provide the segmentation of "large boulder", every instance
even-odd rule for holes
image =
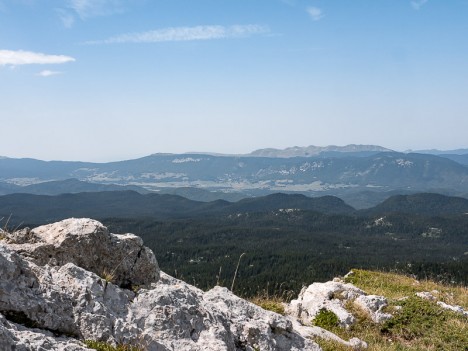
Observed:
[[[131,234],[121,235],[110,234],[101,223],[87,219],[71,219],[50,225],[10,234],[0,241],[0,350],[49,350],[72,351],[87,350],[82,340],[94,340],[112,344],[122,343],[143,345],[147,351],[191,350],[218,350],[235,351],[274,350],[295,351],[304,350],[319,351],[321,347],[296,331],[290,319],[268,311],[239,298],[224,288],[217,287],[205,293],[198,289],[159,271],[153,253],[143,246],[140,239]],[[111,268],[116,277],[114,283],[103,278],[101,272]],[[140,285],[139,290],[131,291],[127,283]]]
[[[28,329],[21,325],[8,321],[4,316],[0,314],[0,350],[5,351],[29,351],[33,350],[50,351],[90,351],[83,344],[76,340],[68,338],[58,337],[55,336],[50,332],[38,329]]]
[[[10,236],[7,241],[9,247],[38,265],[62,266],[68,263],[72,263],[84,269],[105,277],[117,285],[126,287],[135,286],[148,286],[159,279],[159,270],[156,259],[152,251],[144,246],[141,238],[132,234],[119,235],[110,233],[105,226],[94,220],[84,218],[76,219],[71,218],[55,223],[38,227],[32,230],[23,230]]]
[[[80,339],[114,340],[116,335],[114,329],[119,320],[127,318],[128,306],[134,297],[134,293],[107,282],[95,274],[73,264],[68,263],[61,267],[51,266],[42,267],[22,258],[19,254],[0,245],[0,311],[6,317],[14,321],[20,321],[26,325],[35,326],[60,334],[70,335]]]

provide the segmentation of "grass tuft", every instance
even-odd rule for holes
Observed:
[[[114,283],[115,279],[115,277],[114,273],[110,272],[106,270],[105,269],[102,273],[102,278],[108,283]]]
[[[285,313],[284,301],[276,297],[269,298],[265,297],[258,296],[248,300],[256,305],[257,305],[265,310],[271,311],[279,314],[284,315]]]
[[[84,343],[87,347],[98,351],[144,351],[147,349],[142,346],[137,346],[129,344],[119,344],[116,346],[114,346],[108,343],[99,341],[89,340],[85,340]]]

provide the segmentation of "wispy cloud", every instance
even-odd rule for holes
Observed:
[[[106,39],[86,42],[86,44],[103,44],[126,43],[153,43],[160,42],[183,41],[211,40],[215,39],[238,38],[269,33],[270,31],[268,27],[259,25],[235,25],[231,26],[210,25],[206,26],[184,27],[173,27],[144,32],[123,34]]]
[[[48,77],[62,74],[62,72],[56,71],[46,70],[40,71],[42,72],[37,73],[37,76],[46,77]]]
[[[75,19],[74,15],[67,10],[63,9],[56,9],[56,12],[65,28],[71,28],[73,25],[75,21]]]
[[[74,61],[76,60],[72,57],[61,55],[51,55],[26,51],[22,51],[0,50],[0,66],[10,65],[15,66],[19,65],[38,64],[61,64]]]
[[[412,1],[411,2],[411,6],[416,10],[418,10],[428,2],[428,0],[414,0]]]
[[[320,8],[314,7],[308,7],[307,10],[308,13],[312,19],[312,20],[317,21],[321,19],[325,16],[323,12]]]
[[[68,7],[74,10],[78,15],[82,19],[86,19],[91,17],[111,15],[117,13],[123,12],[123,0],[67,0]]]
[[[75,23],[76,19],[86,20],[93,17],[106,16],[124,12],[124,5],[127,0],[64,0],[62,7],[55,9],[58,16],[65,28],[71,28]]]

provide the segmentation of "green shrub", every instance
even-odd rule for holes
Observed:
[[[339,324],[339,320],[336,314],[335,313],[324,308],[322,308],[318,313],[313,320],[313,324],[316,326],[329,330],[334,328],[338,326]]]

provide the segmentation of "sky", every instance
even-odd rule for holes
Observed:
[[[366,144],[379,145],[400,151],[438,148],[442,150],[468,148],[468,0],[0,0],[0,155],[10,157],[29,157],[47,160],[113,161],[140,157],[155,153],[210,152],[240,154],[267,147],[284,148],[292,146]]]

